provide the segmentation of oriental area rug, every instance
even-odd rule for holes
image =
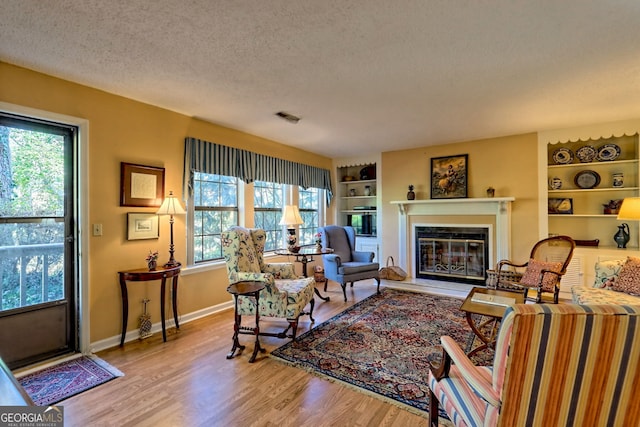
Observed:
[[[124,374],[103,360],[95,356],[84,356],[64,362],[24,376],[17,379],[37,406],[48,406],[56,403],[124,375]]]
[[[353,387],[357,390],[385,400],[426,418],[429,409],[428,362],[440,362],[442,354],[439,336],[450,335],[467,352],[477,345],[463,312],[459,310],[462,300],[449,297],[395,290],[386,288],[381,294],[369,297],[298,337],[295,342],[290,342],[273,351],[270,356],[277,360],[308,371],[319,376]],[[478,354],[474,362],[479,365],[491,365],[493,357],[492,351],[485,351]]]

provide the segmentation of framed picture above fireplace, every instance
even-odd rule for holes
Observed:
[[[467,178],[468,154],[459,155],[431,158],[431,199],[467,198]]]

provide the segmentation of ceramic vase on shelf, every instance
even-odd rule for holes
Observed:
[[[624,174],[622,173],[613,173],[612,176],[613,187],[623,187],[624,183]]]
[[[617,248],[626,248],[626,244],[628,243],[630,239],[629,228],[628,224],[624,223],[618,227],[618,232],[613,236],[614,240],[617,244]]]
[[[148,260],[147,263],[149,271],[155,271],[157,267],[157,260]]]
[[[552,190],[560,190],[562,186],[562,182],[561,178],[557,177],[554,177],[549,179],[549,188]]]
[[[414,187],[413,185],[409,185],[409,190],[407,194],[407,200],[414,200],[415,198],[415,192],[413,191]]]
[[[364,196],[370,196],[371,194],[371,188],[368,184],[366,187],[365,185],[364,192]]]

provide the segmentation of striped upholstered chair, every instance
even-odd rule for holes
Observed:
[[[436,426],[439,403],[456,426],[637,426],[640,421],[640,406],[637,399],[640,394],[640,306],[558,304],[554,305],[521,304],[507,309],[497,340],[493,367],[475,367],[450,337],[441,337],[444,353],[443,362],[437,370],[432,368],[429,373],[430,399],[430,425]]]

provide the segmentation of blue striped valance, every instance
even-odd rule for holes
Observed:
[[[296,185],[306,188],[318,188],[326,190],[328,203],[332,196],[331,178],[329,170],[255,153],[240,149],[208,142],[194,138],[186,137],[185,142],[184,167],[183,185],[185,190],[182,194],[191,196],[193,188],[193,172],[199,172],[238,177],[248,184],[256,180],[283,184]]]

